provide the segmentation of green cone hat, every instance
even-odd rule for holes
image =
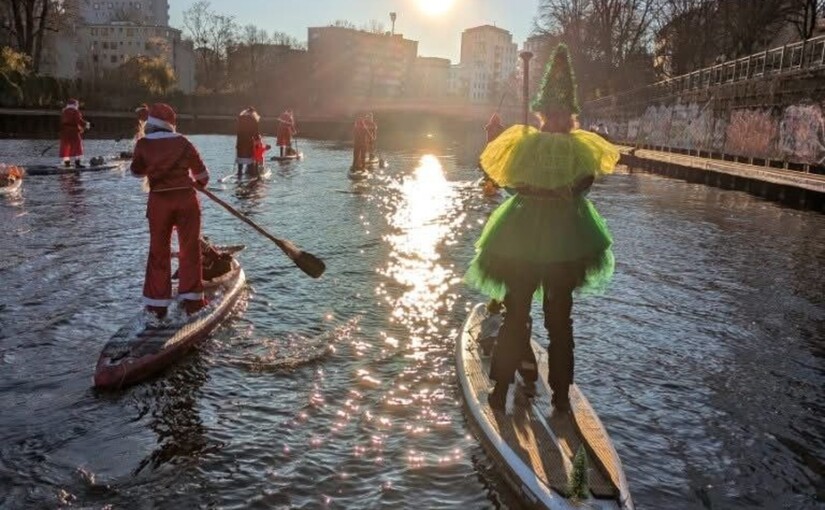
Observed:
[[[547,114],[554,113],[576,114],[580,111],[577,95],[577,89],[568,48],[565,44],[559,44],[553,54],[546,69],[538,96],[534,99],[532,106],[534,111]]]

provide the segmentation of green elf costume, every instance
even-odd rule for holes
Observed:
[[[500,186],[513,189],[515,194],[493,212],[476,244],[477,251],[466,276],[467,282],[490,297],[504,302],[506,313],[493,355],[490,374],[496,385],[489,398],[491,407],[504,410],[508,386],[513,382],[516,369],[522,364],[536,364],[530,343],[530,310],[533,296],[541,300],[550,341],[548,381],[553,391],[554,410],[562,412],[569,411],[568,389],[573,380],[574,344],[571,314],[574,291],[602,290],[612,276],[614,264],[611,248],[612,240],[606,224],[586,196],[596,176],[611,173],[619,159],[618,150],[599,135],[576,128],[575,114],[580,112],[568,48],[560,44],[556,49],[545,74],[540,92],[532,106],[542,120],[541,130],[521,125],[512,126],[487,146],[481,157],[481,164],[488,176]]]

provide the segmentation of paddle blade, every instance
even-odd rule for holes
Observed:
[[[314,278],[318,278],[323,275],[326,269],[325,263],[322,260],[308,252],[301,252],[294,260],[295,264],[304,272],[308,275]]]

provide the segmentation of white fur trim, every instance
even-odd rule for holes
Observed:
[[[241,112],[240,116],[249,116],[253,117],[256,121],[260,121],[260,115],[256,112],[252,112],[248,110],[243,110],[245,111]]]
[[[202,300],[204,295],[201,291],[201,293],[188,293],[180,294],[178,297],[179,300],[191,300],[193,301]]]
[[[207,170],[196,175],[193,175],[192,178],[196,180],[200,180],[205,179],[209,177],[209,173]]]
[[[79,106],[75,103],[70,103],[72,104],[67,104],[64,108],[64,110],[71,109],[78,110]]]
[[[171,304],[172,300],[170,299],[155,299],[144,296],[143,299],[144,305],[148,306],[163,307],[167,307]]]
[[[157,118],[150,115],[147,120],[146,124],[169,130],[174,131],[176,126],[163,120]]]
[[[161,139],[165,139],[174,138],[183,136],[176,132],[169,132],[160,131],[146,134],[144,138],[151,140]]]

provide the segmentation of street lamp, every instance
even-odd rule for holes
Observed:
[[[390,17],[392,25],[392,28],[391,33],[394,37],[395,33],[395,24],[397,17],[397,13],[395,12],[390,12]]]

